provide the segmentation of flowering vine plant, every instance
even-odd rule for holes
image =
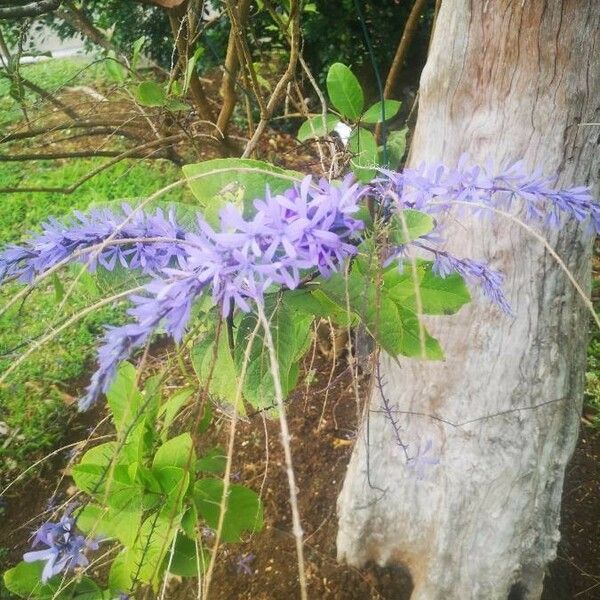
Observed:
[[[478,257],[458,257],[446,252],[438,218],[456,206],[517,212],[527,220],[555,228],[568,219],[587,221],[596,232],[600,231],[600,206],[594,203],[587,188],[554,189],[551,178],[527,174],[521,162],[495,173],[491,167],[470,166],[464,158],[454,169],[436,164],[402,171],[380,170],[371,182],[359,183],[350,175],[339,181],[320,180],[254,160],[219,159],[184,167],[185,176],[196,200],[195,204],[164,203],[157,194],[137,205],[117,204],[93,208],[62,221],[51,220],[22,244],[9,246],[0,253],[0,281],[17,280],[31,287],[75,262],[116,291],[107,301],[128,299],[128,322],[106,330],[98,351],[97,368],[78,406],[84,411],[106,395],[116,432],[116,440],[91,447],[71,468],[82,501],[40,527],[33,538],[34,550],[4,576],[7,587],[21,597],[70,598],[86,592],[86,598],[131,597],[143,584],[158,589],[166,573],[210,578],[219,542],[236,543],[262,526],[262,509],[258,495],[248,487],[231,482],[231,456],[221,447],[208,448],[197,440],[212,422],[212,404],[227,405],[234,418],[250,407],[284,417],[284,401],[299,380],[298,363],[310,346],[313,321],[324,317],[346,328],[363,327],[381,349],[392,355],[440,360],[444,352],[420,319],[422,315],[452,315],[471,299],[468,284],[509,315],[512,310],[502,288],[503,277]],[[142,355],[157,333],[175,340],[178,358],[189,357],[199,383],[170,394],[165,383],[167,369],[142,383],[131,361]],[[102,545],[111,557],[107,589],[102,589],[86,575],[90,558]],[[407,465],[421,479],[425,466],[438,464],[428,444],[412,458],[407,452]],[[176,420],[199,405],[194,430],[181,432]],[[249,559],[243,558],[244,572],[251,570]]]

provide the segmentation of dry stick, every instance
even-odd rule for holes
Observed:
[[[255,71],[251,54],[245,34],[245,28],[240,19],[236,4],[231,0],[226,0],[226,4],[230,15],[231,26],[235,34],[236,47],[238,54],[238,62],[243,63],[250,77],[251,88],[259,106],[261,119],[265,118],[267,109],[265,102],[260,91],[260,85]]]
[[[53,133],[64,130],[79,129],[92,129],[101,127],[108,128],[118,129],[124,126],[123,122],[119,122],[112,120],[100,120],[78,120],[65,123],[60,123],[47,127],[42,127],[13,131],[0,137],[0,143],[6,143],[30,138]],[[127,119],[132,121],[132,116]]]
[[[328,380],[326,387],[325,396],[322,407],[321,413],[317,427],[317,431],[320,431],[325,418],[325,413],[328,402],[331,384],[333,380],[337,363],[337,352],[334,327],[331,318],[327,319],[329,327],[329,335],[333,352],[333,357]]]
[[[414,4],[407,20],[387,77],[384,88],[384,99],[389,98],[396,84],[407,53],[415,33],[418,21],[426,6],[428,0],[415,0]]]
[[[415,0],[415,1],[405,25],[404,29],[385,82],[383,93],[384,99],[390,98],[396,84],[408,50],[412,42],[417,27],[418,21],[426,6],[428,0]],[[377,123],[375,134],[377,140],[380,136],[381,124]]]
[[[217,554],[221,539],[229,492],[231,469],[238,415],[238,407],[242,400],[242,389],[255,337],[260,327],[260,322],[257,320],[255,327],[250,336],[244,354],[243,361],[237,386],[233,406],[233,412],[230,424],[226,464],[223,479],[223,490],[219,507],[219,516],[215,533],[215,538],[211,554],[211,559],[204,580],[205,598],[208,598],[208,594],[216,561]]]
[[[236,41],[233,26],[229,33],[228,43],[224,65],[224,69],[220,92],[223,102],[220,112],[217,119],[217,126],[221,132],[225,135],[236,104],[236,96],[235,89],[239,67],[238,55],[236,49]],[[250,0],[239,0],[238,5],[238,12],[240,24],[244,25],[247,19],[250,4]]]
[[[290,17],[292,25],[290,56],[285,72],[277,84],[267,104],[265,116],[261,118],[253,135],[247,144],[241,158],[246,158],[251,155],[265,130],[268,122],[286,90],[288,82],[291,81],[295,71],[299,56],[299,42],[300,38],[299,17],[299,0],[291,0]]]
[[[319,99],[320,104],[323,129],[326,130],[327,110],[327,103],[324,95],[310,69],[304,59],[301,52],[299,52],[298,60],[316,94]],[[290,41],[286,25],[270,0],[265,0],[265,5],[271,16],[280,29],[283,35]],[[335,146],[334,142],[329,142],[328,146],[330,151],[331,166],[330,173],[338,173],[334,165],[337,165]],[[317,138],[317,147],[321,164],[321,168],[324,175],[328,172],[325,166],[325,160],[321,145],[321,141]],[[306,109],[305,102],[300,93],[301,103],[301,109]],[[310,115],[300,114],[296,116],[308,116]],[[286,115],[288,117],[297,115]]]
[[[189,42],[190,31],[187,22],[187,15],[184,3],[179,6],[167,11],[172,33],[180,59],[186,67],[190,58],[191,48]],[[207,98],[195,68],[193,68],[189,82],[189,86],[194,106],[203,120],[214,121],[215,117]]]
[[[81,158],[97,157],[110,158],[114,157],[127,158],[162,159],[167,158],[166,155],[153,153],[149,154],[145,153],[135,148],[127,151],[127,157],[123,157],[123,151],[101,150],[52,152],[48,153],[36,153],[28,154],[24,153],[16,154],[0,154],[0,162],[20,162],[42,160],[51,160]],[[154,141],[152,145],[157,145]]]
[[[54,187],[10,187],[0,189],[0,193],[12,193],[25,192],[29,193],[38,192],[50,192],[68,195],[72,193],[87,181],[91,179],[102,171],[125,159],[135,155],[141,151],[163,145],[171,144],[184,138],[185,134],[181,133],[170,136],[145,143],[121,153],[105,163],[97,167],[76,182],[67,187],[60,188]]]
[[[297,499],[298,490],[295,479],[290,442],[290,435],[285,410],[285,405],[279,371],[279,365],[269,323],[267,320],[262,306],[257,303],[257,313],[265,334],[265,344],[268,350],[270,359],[270,368],[273,379],[275,395],[279,416],[281,435],[281,441],[284,452],[289,490],[289,499],[292,513],[293,533],[295,539],[298,564],[298,571],[301,595],[302,600],[308,600],[303,545],[303,535]]]
[[[63,9],[57,10],[57,15],[72,27],[93,43],[101,47],[108,52],[112,51],[118,54],[117,49],[97,27],[92,23],[83,10],[76,5],[72,0],[63,0]]]

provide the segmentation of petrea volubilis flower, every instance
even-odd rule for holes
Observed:
[[[449,168],[440,164],[423,164],[414,169],[405,169],[401,172],[382,170],[382,176],[373,186],[373,191],[383,199],[393,198],[401,208],[412,208],[427,212],[438,212],[447,210],[458,202],[476,204],[507,210],[514,208],[523,209],[525,221],[543,223],[552,227],[559,227],[564,220],[563,215],[580,222],[589,220],[591,228],[600,234],[600,204],[595,202],[588,187],[582,186],[561,189],[555,188],[556,178],[543,176],[540,170],[528,175],[523,161],[516,162],[496,173],[491,162],[482,167],[469,165],[466,157],[461,157],[456,168]],[[483,210],[475,205],[473,210]]]
[[[160,208],[153,213],[133,209],[124,203],[119,211],[102,208],[93,208],[85,214],[76,210],[69,219],[62,221],[52,218],[42,224],[42,233],[36,234],[22,246],[10,245],[0,255],[0,282],[12,276],[24,283],[30,283],[35,277],[77,253],[78,261],[89,264],[90,270],[94,270],[98,264],[111,272],[117,264],[125,268],[134,268],[146,273],[153,273],[169,265],[175,257],[180,261],[186,256],[185,248],[172,240],[182,239],[185,233],[177,223],[173,211],[166,216]],[[141,240],[165,237],[165,242],[154,242],[134,241],[121,245],[120,240]],[[105,248],[96,248],[105,242]],[[89,254],[84,251],[90,249]]]
[[[47,547],[43,549],[26,553],[22,556],[25,562],[45,561],[45,565],[42,572],[42,583],[46,583],[50,578],[64,571],[86,566],[90,563],[84,553],[89,550],[95,550],[99,547],[97,542],[88,540],[83,535],[75,534],[75,519],[71,516],[72,506],[65,513],[57,523],[46,522],[35,532],[32,544],[32,548],[42,545]]]
[[[330,275],[344,259],[356,253],[356,246],[349,242],[363,229],[363,223],[352,216],[359,210],[358,202],[366,190],[347,176],[338,187],[322,179],[317,186],[310,176],[283,194],[272,195],[267,188],[265,198],[254,202],[256,211],[252,218],[244,218],[240,209],[230,203],[220,211],[220,226],[216,231],[198,214],[197,230],[181,236],[185,249],[185,256],[179,255],[180,269],[163,266],[158,277],[145,286],[145,294],[130,297],[134,305],[128,312],[136,321],[121,327],[108,328],[103,343],[98,352],[99,365],[80,403],[80,409],[86,409],[103,393],[107,391],[115,375],[119,363],[130,356],[134,349],[142,347],[160,324],[177,342],[183,338],[194,301],[209,288],[214,302],[221,307],[223,316],[227,316],[234,307],[246,312],[251,311],[251,303],[262,302],[265,291],[273,283],[292,289],[298,286],[302,271],[317,269],[324,276]]]
[[[520,162],[494,175],[490,167],[469,167],[463,158],[454,170],[440,165],[426,166],[397,173],[383,170],[381,179],[367,187],[355,182],[351,175],[340,182],[317,181],[308,176],[284,193],[274,195],[267,188],[264,198],[255,200],[252,216],[246,216],[240,208],[229,203],[221,210],[218,227],[213,227],[198,213],[195,227],[185,230],[179,226],[172,212],[166,216],[160,209],[151,214],[123,205],[119,212],[95,208],[85,214],[77,213],[68,221],[49,220],[40,233],[21,246],[10,246],[0,253],[0,280],[12,277],[27,283],[54,266],[71,259],[112,270],[118,265],[140,271],[151,279],[139,294],[130,296],[132,322],[120,327],[108,327],[98,354],[99,367],[79,405],[85,410],[111,385],[119,363],[148,342],[160,326],[178,342],[184,336],[195,300],[208,294],[226,317],[236,308],[246,312],[264,301],[264,295],[272,284],[294,290],[305,275],[317,273],[327,278],[349,257],[354,256],[364,223],[356,217],[361,199],[368,193],[391,215],[394,210],[412,208],[429,212],[445,210],[456,201],[509,208],[519,199],[528,218],[558,226],[563,214],[580,221],[589,219],[596,230],[600,230],[600,209],[583,186],[555,191],[548,177],[526,175]],[[502,275],[478,260],[456,258],[436,247],[440,240],[436,230],[409,243],[434,254],[433,270],[443,278],[454,272],[481,285],[485,295],[507,312],[511,311],[502,289]],[[387,258],[401,263],[408,247],[398,247]]]
[[[415,456],[411,457],[407,460],[407,467],[414,472],[418,480],[423,480],[426,476],[429,468],[438,465],[440,461],[436,457],[432,451],[433,447],[433,442],[429,438],[423,447],[420,441],[417,445],[417,452]]]

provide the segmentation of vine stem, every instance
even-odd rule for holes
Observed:
[[[277,357],[269,323],[266,318],[262,305],[257,302],[257,311],[259,319],[265,333],[265,344],[269,353],[271,372],[273,378],[275,394],[279,416],[281,435],[281,440],[284,451],[289,490],[289,497],[292,514],[293,534],[295,539],[298,564],[298,572],[301,595],[302,600],[308,600],[303,545],[303,536],[297,499],[298,488],[296,484],[291,451],[289,430],[285,411],[285,407]]]
[[[260,321],[257,321],[256,325],[250,336],[245,350],[239,378],[236,387],[236,392],[233,407],[233,412],[230,424],[227,455],[225,469],[223,479],[223,489],[219,509],[219,516],[215,533],[215,538],[210,561],[204,579],[204,597],[208,599],[208,594],[216,561],[217,554],[220,543],[224,522],[225,514],[227,510],[227,500],[229,493],[231,470],[234,447],[236,429],[238,417],[238,407],[242,400],[242,389],[254,341],[260,326]]]

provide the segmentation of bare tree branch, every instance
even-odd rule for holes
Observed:
[[[0,20],[5,19],[13,19],[29,17],[36,17],[54,10],[59,6],[61,0],[40,0],[27,3],[23,3],[22,0],[11,0],[8,2],[3,2],[0,8]],[[8,6],[3,5],[8,4]]]
[[[82,185],[96,175],[124,159],[128,158],[143,150],[162,146],[171,145],[185,138],[185,134],[181,133],[175,135],[155,140],[128,150],[122,153],[94,169],[74,183],[66,187],[12,187],[0,188],[0,193],[21,193],[50,192],[68,195],[72,193]]]

